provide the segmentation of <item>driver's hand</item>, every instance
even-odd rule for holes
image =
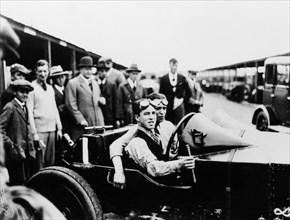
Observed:
[[[113,179],[113,186],[117,188],[124,189],[125,187],[125,180],[126,182],[125,174],[122,172],[115,172]]]
[[[192,156],[183,156],[185,157],[181,157],[179,160],[180,169],[194,169],[195,165],[195,160],[197,159]]]

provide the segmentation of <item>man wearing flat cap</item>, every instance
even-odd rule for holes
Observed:
[[[106,76],[106,80],[110,83],[112,83],[116,85],[117,87],[118,88],[120,84],[121,84],[127,81],[126,80],[125,77],[123,73],[119,71],[114,68],[113,67],[113,62],[111,58],[109,57],[101,57],[98,62],[98,65],[105,65],[106,69],[107,67]]]
[[[10,178],[10,185],[21,185],[25,183],[30,177],[32,173],[36,171],[36,167],[30,167],[33,163],[35,166],[35,150],[34,148],[32,134],[28,118],[26,103],[28,97],[28,93],[33,90],[31,83],[23,79],[12,81],[11,86],[12,90],[13,88],[15,98],[11,101],[6,104],[1,113],[0,118],[0,124],[2,128],[2,132],[6,154],[6,166],[8,170]]]
[[[196,112],[196,113],[200,112],[200,109],[203,105],[204,101],[203,92],[199,83],[197,80],[196,73],[197,75],[197,71],[193,70],[189,70],[188,73],[188,78],[187,78],[191,91],[191,95],[189,99],[188,103],[185,109],[185,113],[187,114],[191,112]]]
[[[147,96],[147,90],[139,84],[137,82],[137,77],[141,70],[139,70],[137,64],[131,64],[131,66],[125,71],[127,72],[129,77],[128,78],[125,83],[121,84],[118,89],[117,102],[117,112],[118,124],[125,125],[131,124],[135,123],[133,111],[133,103],[138,100]]]
[[[11,64],[10,70],[11,76],[11,80],[12,82],[18,79],[25,79],[26,77],[29,73],[28,69],[24,66],[20,64],[16,63],[12,65]],[[9,85],[7,89],[2,93],[1,98],[1,104],[2,108],[10,101],[14,98],[14,92],[11,87],[11,85]]]
[[[104,126],[104,119],[100,105],[103,104],[103,99],[101,99],[101,93],[99,85],[93,78],[93,73],[92,68],[94,67],[93,60],[90,56],[83,56],[80,60],[78,67],[80,71],[80,75],[74,78],[69,81],[66,87],[66,93],[65,102],[69,112],[72,118],[71,135],[70,135],[72,140],[75,141],[84,133],[85,127],[90,126]]]

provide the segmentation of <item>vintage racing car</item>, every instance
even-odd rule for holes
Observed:
[[[75,143],[64,141],[66,145],[61,162],[58,166],[48,167],[35,174],[28,182],[28,186],[38,191],[54,203],[65,215],[69,219],[105,219],[108,213],[115,213],[119,216],[128,216],[132,219],[285,219],[290,217],[290,179],[289,136],[281,143],[261,145],[249,144],[249,139],[244,139],[240,136],[245,135],[245,129],[228,128],[226,120],[215,120],[225,122],[219,125],[197,114],[192,113],[185,116],[179,124],[173,136],[178,135],[178,145],[177,156],[192,154],[197,157],[195,170],[178,173],[174,176],[174,183],[164,183],[160,177],[153,178],[134,166],[127,163],[130,158],[126,156],[123,157],[126,179],[126,188],[122,190],[114,187],[112,183],[114,168],[109,157],[109,145],[128,130],[130,126],[113,130],[100,131],[96,127],[91,133],[82,135]],[[261,131],[251,130],[251,135],[263,142],[264,135]],[[275,133],[275,138],[269,138],[264,140],[277,140],[279,134]],[[169,142],[167,153],[169,153],[171,146]]]

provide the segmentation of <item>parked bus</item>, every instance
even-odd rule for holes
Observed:
[[[255,124],[257,129],[264,131],[270,129],[289,132],[290,122],[290,101],[289,78],[290,60],[290,56],[280,56],[278,57],[272,57],[265,60],[265,82],[263,91],[263,95],[262,104],[258,106],[254,113],[252,120],[252,123]],[[285,125],[286,129],[282,129]]]

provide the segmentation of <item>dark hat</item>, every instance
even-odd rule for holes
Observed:
[[[92,57],[88,56],[85,56],[80,59],[80,64],[79,62],[78,68],[87,67],[95,67],[94,63],[93,65],[93,61]]]
[[[175,58],[171,58],[169,61],[169,63],[173,63],[174,64],[178,63],[177,59]]]
[[[141,71],[140,69],[139,71],[137,64],[131,64],[131,66],[125,71],[128,73],[132,72],[136,72],[140,73]]]
[[[63,75],[69,75],[69,72],[67,71],[63,71],[62,67],[59,65],[58,66],[54,66],[52,68],[51,66],[50,73],[49,77],[53,77]]]
[[[107,71],[110,69],[103,63],[105,62],[99,62],[97,66],[97,70],[103,70]]]
[[[188,74],[189,73],[193,75],[196,75],[197,73],[197,71],[195,70],[188,70]]]
[[[98,63],[102,63],[103,61],[103,63],[108,61],[112,62],[112,58],[108,57],[101,57],[100,59],[99,57]]]
[[[19,72],[25,75],[27,75],[29,73],[28,69],[24,66],[20,64],[16,63],[12,65],[11,64],[11,68],[10,70],[11,74],[13,74],[17,72]]]
[[[19,79],[17,80],[16,80],[12,82],[11,83],[12,89],[16,91],[19,89],[27,89],[29,91],[35,90],[34,89],[32,85],[29,81],[23,79]]]
[[[19,55],[15,49],[20,45],[20,40],[19,38],[6,19],[2,17],[0,17],[0,45],[3,45],[7,52],[10,52],[14,57],[19,58]]]

